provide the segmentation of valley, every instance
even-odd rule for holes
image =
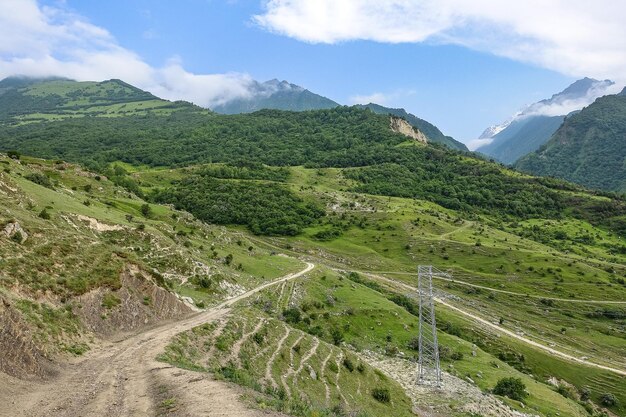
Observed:
[[[626,201],[620,194],[591,190],[557,179],[531,176],[438,143],[415,124],[354,106],[297,113],[269,109],[242,115],[219,115],[189,104],[159,101],[162,111],[120,113],[115,100],[145,100],[144,93],[119,82],[88,84],[52,81],[18,93],[27,98],[55,88],[54,100],[34,100],[19,114],[7,114],[0,127],[0,316],[1,324],[0,396],[10,402],[6,416],[83,415],[207,415],[376,416],[626,416],[625,364],[626,350],[626,252],[623,240],[626,224]],[[416,265],[434,265],[450,275],[435,279],[436,314],[444,388],[415,385],[417,327]],[[520,397],[498,393],[496,386],[505,378],[519,379],[525,388]],[[82,96],[97,97],[106,112],[80,114]]]

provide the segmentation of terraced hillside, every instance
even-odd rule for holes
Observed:
[[[0,128],[1,147],[12,151],[2,158],[3,222],[1,284],[10,307],[2,317],[19,318],[29,330],[20,336],[36,360],[48,357],[60,364],[61,380],[85,386],[85,393],[66,415],[81,409],[80,401],[99,410],[137,411],[134,393],[114,407],[90,400],[88,381],[80,380],[81,369],[109,374],[98,398],[111,398],[138,377],[144,409],[184,416],[201,391],[176,389],[176,371],[186,385],[220,383],[220,378],[242,385],[246,405],[305,416],[353,413],[403,415],[410,413],[466,416],[535,415],[545,416],[626,415],[623,359],[626,355],[626,253],[623,242],[626,231],[626,202],[620,195],[589,191],[566,182],[524,175],[467,154],[421,143],[391,130],[389,117],[350,107],[302,113],[264,111],[249,115],[225,116],[183,110],[171,114],[38,122]],[[417,264],[434,264],[452,277],[436,281],[440,337],[446,373],[444,392],[414,386],[416,315],[414,271]],[[130,362],[137,351],[146,359],[130,372],[121,360],[108,363],[103,343],[109,337],[127,337],[116,352]],[[166,394],[158,394],[160,382],[149,375],[156,356],[186,370],[162,372]],[[519,378],[528,394],[495,395],[498,382],[507,377]],[[165,314],[159,315],[154,287],[173,301]],[[167,319],[181,320],[147,331],[144,326]],[[92,167],[98,174],[62,161],[61,157]],[[72,354],[84,357],[75,368],[65,362]],[[142,311],[137,322],[123,322],[131,311]],[[207,310],[187,319],[190,308]],[[46,162],[19,153],[51,157]],[[51,391],[42,387],[40,395],[43,403]],[[116,330],[141,333],[130,338]]]
[[[485,391],[498,379],[493,374],[520,373],[525,380],[531,374],[532,385],[550,391],[550,384],[556,384],[554,389],[576,399],[588,390],[598,404],[606,392],[622,397],[624,341],[624,256],[618,249],[622,243],[620,237],[581,219],[531,219],[508,223],[492,220],[486,215],[471,215],[446,209],[424,201],[359,194],[352,191],[358,184],[339,169],[310,169],[295,167],[280,176],[276,184],[289,189],[301,198],[323,202],[327,215],[297,237],[251,238],[260,244],[295,255],[302,254],[341,271],[361,271],[353,285],[363,285],[381,293],[375,297],[395,306],[393,312],[381,316],[355,313],[366,297],[342,294],[332,299],[337,283],[329,278],[318,290],[307,282],[305,293],[295,282],[278,292],[278,300],[258,303],[264,306],[272,305],[278,317],[294,306],[304,318],[317,317],[305,326],[301,320],[295,327],[333,343],[332,329],[342,329],[343,341],[359,350],[373,351],[384,357],[411,357],[416,353],[407,347],[415,332],[410,312],[417,312],[417,306],[407,296],[415,284],[414,269],[416,264],[434,264],[452,273],[452,279],[436,281],[437,288],[452,307],[442,304],[439,311],[443,340],[451,340],[465,352],[460,363],[451,362],[461,378],[468,376]],[[192,176],[195,169],[224,183],[259,182],[247,171],[217,164],[180,170],[148,169],[132,174],[146,193],[178,185],[182,175]],[[557,397],[530,406],[546,415],[559,410],[563,416],[565,404],[555,407]],[[326,306],[329,299],[336,304],[329,316],[311,305]],[[483,352],[485,360],[471,360],[472,353]],[[397,321],[397,314],[408,315],[402,327]],[[398,367],[414,372],[414,366],[409,362]],[[594,368],[594,364],[620,370],[622,374],[601,368]],[[543,393],[530,395],[535,399],[551,397]],[[570,415],[579,415],[580,409],[573,407]],[[482,324],[473,317],[478,317],[493,325]],[[550,349],[566,355],[559,359]],[[589,196],[591,202],[605,198]],[[567,358],[583,358],[582,363]],[[571,383],[574,394],[567,394]],[[290,296],[298,293],[295,302]]]

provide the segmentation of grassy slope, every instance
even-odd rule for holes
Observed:
[[[165,284],[192,298],[198,305],[215,303],[233,291],[254,286],[261,282],[298,270],[300,263],[289,258],[279,257],[249,241],[237,231],[229,231],[221,227],[210,227],[195,220],[188,215],[163,206],[151,205],[152,214],[146,219],[139,210],[145,202],[104,179],[97,180],[95,176],[75,166],[25,157],[19,162],[0,156],[0,226],[17,221],[30,237],[21,244],[0,233],[0,292],[14,302],[38,329],[37,338],[44,349],[54,352],[67,344],[85,340],[86,333],[71,310],[77,308],[74,297],[96,288],[118,289],[120,272],[125,264],[132,263],[165,278]],[[51,180],[53,188],[44,187],[25,178],[32,173],[46,174]],[[89,225],[89,219],[120,230],[98,231]],[[208,277],[212,285],[208,289],[196,284],[194,278]],[[234,257],[231,265],[225,265],[224,260],[229,253]],[[45,219],[39,215],[45,209],[51,218]]]
[[[579,220],[544,221],[540,219],[509,225],[494,224],[488,217],[464,219],[454,212],[427,202],[350,193],[355,182],[343,178],[339,169],[307,169],[295,167],[289,180],[293,190],[326,203],[331,214],[328,224],[308,228],[301,237],[263,239],[269,246],[317,255],[320,261],[339,268],[379,272],[392,271],[413,272],[417,263],[432,263],[443,269],[449,269],[456,279],[495,290],[477,289],[466,285],[438,282],[438,288],[458,298],[461,306],[495,322],[503,316],[506,328],[524,332],[532,338],[574,355],[588,357],[597,362],[619,367],[626,352],[623,319],[610,319],[596,315],[598,311],[626,312],[625,306],[552,301],[547,298],[610,300],[623,300],[625,289],[617,280],[626,274],[624,255],[610,253],[606,247],[619,242],[618,237]],[[510,350],[523,353],[526,359],[518,368],[536,374],[538,383],[543,384],[551,376],[564,379],[580,388],[589,385],[597,402],[603,392],[611,392],[626,401],[615,376],[609,373],[563,362],[518,341],[491,337],[483,347],[490,360],[465,363],[462,370],[470,374],[477,371],[490,373],[484,367],[500,353]],[[584,229],[595,236],[593,242],[551,241],[547,244],[520,237],[522,228],[538,224],[543,228],[564,229],[572,236]],[[182,175],[180,170],[146,170],[135,174],[146,190],[164,186]],[[348,225],[339,238],[323,242],[315,238],[316,233],[337,223],[338,218]],[[464,319],[444,310],[440,314],[449,322],[469,326]],[[373,339],[382,339],[375,327],[355,332]],[[486,337],[481,332],[462,334],[464,339],[473,343]],[[388,275],[411,284],[416,281],[411,275]],[[536,405],[546,416],[555,411],[546,403]],[[360,296],[345,303],[353,306],[361,302]],[[349,219],[365,219],[361,228]],[[358,325],[355,317],[346,317],[352,325]],[[387,329],[392,320],[382,319]],[[357,346],[364,340],[350,340]],[[488,388],[488,383],[482,383],[481,388]]]

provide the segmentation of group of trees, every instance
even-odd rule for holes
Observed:
[[[204,221],[219,224],[246,225],[254,234],[273,235],[296,235],[305,227],[311,224],[324,215],[324,210],[312,202],[307,202],[297,196],[283,185],[271,182],[232,180],[224,180],[202,175],[192,175],[169,188],[155,192],[154,201],[174,204],[177,209],[185,209]]]
[[[284,167],[297,165],[346,168],[343,175],[358,182],[352,191],[429,200],[448,208],[470,213],[488,214],[508,219],[541,218],[560,218],[570,215],[626,233],[626,220],[619,216],[626,210],[626,201],[615,195],[607,195],[608,199],[597,199],[578,187],[561,181],[510,174],[499,165],[439,146],[398,146],[409,139],[390,130],[388,116],[377,115],[368,110],[346,107],[300,113],[268,110],[242,115],[207,114],[192,106],[171,114],[110,118],[87,118],[0,128],[0,150],[16,150],[31,155],[79,162],[102,172],[115,161],[154,166],[184,166],[201,163],[227,163],[222,166],[210,166],[197,171],[193,179],[160,196],[160,201],[168,201],[201,215],[206,220],[247,225],[257,233],[292,234],[309,224],[309,220],[318,217],[293,195],[275,185],[262,187],[255,192],[250,185],[219,182],[216,178],[231,179],[285,181],[290,173]],[[211,196],[225,198],[225,189],[255,197],[255,202],[274,197],[290,202],[284,210],[269,202],[260,205],[254,214],[262,216],[257,222],[242,213],[250,213],[251,206],[237,198],[218,204]],[[129,176],[115,170],[111,179],[139,194],[139,189]],[[227,206],[232,214],[226,216],[220,208]],[[181,190],[192,192],[193,197],[180,195]],[[272,220],[268,214],[283,213]],[[296,209],[295,214],[286,215],[287,210]],[[203,197],[210,201],[201,204]],[[245,208],[233,208],[240,204]]]

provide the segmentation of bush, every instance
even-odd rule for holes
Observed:
[[[114,294],[112,293],[108,293],[106,294],[105,294],[102,300],[102,306],[108,309],[110,309],[116,307],[121,304],[121,299]]]
[[[610,393],[604,393],[600,398],[601,404],[607,407],[612,407],[617,405],[618,401],[614,394]]]
[[[258,332],[253,335],[253,340],[256,344],[261,345],[263,342],[265,337],[263,333]]]
[[[374,388],[372,391],[372,397],[376,400],[382,403],[388,404],[391,400],[391,395],[389,389],[385,388]]]
[[[518,401],[522,401],[529,395],[526,391],[526,387],[521,378],[507,377],[508,378],[503,378],[498,381],[493,391],[494,394],[507,397]]]
[[[284,310],[282,315],[283,315],[284,320],[288,323],[293,324],[298,324],[301,320],[301,313],[299,309],[295,307],[291,307],[291,308]]]
[[[354,365],[350,358],[346,357],[345,359],[344,357],[343,364],[344,366],[348,371],[353,372],[354,370]]]
[[[412,350],[418,351],[419,349],[419,339],[418,337],[414,337],[407,343],[407,347]],[[440,350],[440,353],[441,351],[441,346],[439,346]],[[441,357],[441,353],[440,354]]]
[[[457,361],[462,360],[464,356],[462,352],[458,351],[454,351],[450,356],[451,359]]]
[[[144,217],[149,218],[152,214],[152,210],[149,204],[146,203],[142,205],[140,209],[141,213]]]
[[[49,188],[53,188],[53,186],[48,176],[45,175],[40,173],[30,173],[32,174],[25,175],[25,178],[32,182],[45,187]]]
[[[38,216],[43,219],[45,220],[49,220],[51,217],[49,213],[49,211],[48,213],[45,207],[39,214]]]
[[[333,340],[333,343],[338,346],[343,342],[344,338],[344,336],[340,329],[335,328],[331,330],[331,336]]]

